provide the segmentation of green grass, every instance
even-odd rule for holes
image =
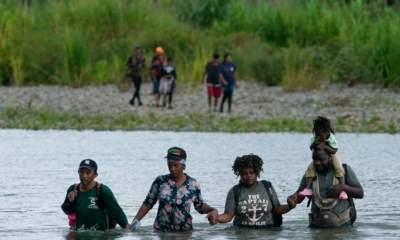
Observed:
[[[141,130],[195,131],[202,132],[228,132],[232,133],[249,132],[296,132],[309,133],[312,126],[309,120],[295,119],[258,119],[250,120],[241,116],[233,115],[225,117],[217,115],[202,113],[195,113],[187,115],[169,116],[161,115],[151,112],[146,116],[140,116],[132,113],[116,114],[84,114],[61,112],[45,109],[33,109],[7,108],[0,111],[0,128],[23,129],[39,130],[40,129],[61,129],[59,130],[72,129],[79,130],[92,129],[102,131],[124,130],[128,131]],[[337,132],[358,132],[373,133],[380,132],[396,134],[400,128],[400,121],[385,122],[373,116],[370,120],[356,121],[338,119],[335,124],[335,128]]]
[[[0,3],[0,85],[20,85],[57,84],[76,86],[91,84],[120,83],[123,79],[125,68],[124,63],[136,44],[141,44],[146,51],[146,59],[150,59],[156,46],[163,46],[167,55],[173,57],[181,80],[192,84],[199,82],[206,62],[214,52],[231,52],[238,67],[238,75],[246,80],[255,79],[270,85],[283,84],[286,90],[316,89],[321,81],[368,83],[396,87],[400,86],[400,49],[397,44],[400,37],[400,15],[396,8],[385,7],[385,0],[349,0],[267,0],[263,1],[243,0],[160,0],[155,4],[148,0],[5,0]],[[315,83],[311,88],[309,83]]]

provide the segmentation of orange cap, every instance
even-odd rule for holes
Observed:
[[[163,54],[164,52],[163,48],[161,47],[157,47],[156,50],[155,50],[157,54]]]

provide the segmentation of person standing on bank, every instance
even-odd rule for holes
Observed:
[[[140,94],[139,92],[141,87],[142,79],[142,71],[145,67],[145,59],[143,55],[142,54],[142,50],[141,46],[137,45],[135,48],[135,54],[129,57],[127,61],[126,60],[126,64],[128,68],[128,73],[127,75],[131,78],[134,85],[135,89],[132,99],[128,102],[133,106],[134,106],[135,100],[137,97],[139,106],[142,106],[142,103],[140,99]]]
[[[93,180],[98,176],[97,169],[97,165],[95,161],[90,159],[85,159],[80,163],[78,171],[80,180],[80,184],[75,184],[70,186],[67,191],[67,195],[64,202],[61,207],[65,214],[69,215],[71,229],[80,231],[83,230],[105,230],[114,228],[117,222],[122,228],[129,229],[129,225],[125,214],[119,205],[112,192],[106,185],[98,183]]]
[[[157,177],[153,183],[141,207],[135,217],[130,226],[132,227],[142,219],[153,207],[159,200],[158,210],[154,224],[154,231],[159,232],[164,232],[185,231],[193,229],[192,222],[192,217],[190,214],[190,209],[192,205],[200,214],[206,214],[211,225],[217,224],[218,211],[205,203],[202,198],[199,182],[184,173],[186,166],[186,160],[187,156],[184,149],[177,147],[173,147],[168,150],[166,157],[170,174]]]
[[[202,81],[202,85],[204,82],[205,77],[207,74],[207,88],[208,98],[209,112],[212,112],[212,97],[214,97],[214,112],[217,112],[218,100],[221,96],[221,90],[222,92],[219,71],[219,56],[218,54],[214,54],[212,60],[205,65],[205,70],[203,74]]]
[[[271,183],[267,181],[257,181],[257,178],[260,178],[260,174],[263,170],[263,161],[259,156],[250,154],[252,155],[245,155],[241,157],[237,157],[232,168],[235,175],[240,178],[239,184],[230,189],[227,196],[224,213],[218,216],[218,223],[225,223],[230,222],[234,217],[233,225],[240,227],[260,228],[279,227],[282,225],[282,215],[288,212],[292,209],[296,207],[296,203],[297,199],[293,198],[288,198],[288,205],[281,205],[277,195]]]
[[[165,107],[166,105],[166,99],[167,95],[169,97],[168,102],[169,104],[168,109],[173,109],[172,106],[173,91],[174,91],[176,83],[176,78],[177,78],[175,66],[173,64],[173,60],[170,56],[167,59],[167,64],[163,66],[162,72],[162,76],[160,80],[159,89],[159,93],[162,97],[162,106]]]
[[[219,66],[219,72],[220,78],[222,83],[223,97],[220,108],[220,112],[223,112],[223,107],[226,100],[228,100],[228,112],[231,112],[232,96],[236,86],[236,67],[234,63],[233,64],[231,54],[227,53],[224,55],[224,59],[223,61]]]
[[[313,150],[312,157],[316,173],[313,183],[313,193],[311,211],[309,215],[309,227],[314,228],[350,226],[355,222],[357,216],[353,198],[363,199],[364,195],[364,191],[356,175],[350,166],[343,164],[345,183],[338,185],[339,181],[335,176],[336,171],[332,163],[332,158],[328,150],[315,147]],[[297,203],[301,203],[305,197],[299,194],[306,186],[306,175],[303,175],[300,185],[295,194],[288,198],[297,198]],[[348,199],[338,199],[342,191],[346,192],[348,196]]]

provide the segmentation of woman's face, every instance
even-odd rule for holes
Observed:
[[[227,63],[229,63],[233,60],[232,59],[231,55],[228,55],[225,59],[226,64]]]
[[[172,177],[175,178],[176,178],[182,175],[185,168],[185,165],[180,163],[179,163],[172,162],[168,163],[168,168]]]
[[[257,182],[257,175],[253,168],[246,168],[242,171],[240,175],[242,183],[242,184],[248,187],[255,185]]]

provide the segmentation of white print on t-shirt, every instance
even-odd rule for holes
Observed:
[[[97,207],[96,202],[97,198],[95,197],[89,197],[91,203],[88,207],[88,208],[93,209],[98,209],[98,205]]]
[[[91,227],[86,229],[84,224],[83,224],[76,230],[79,231],[89,230],[96,231],[99,227],[100,226],[96,223],[95,225]]]
[[[248,199],[247,200],[239,201],[240,209],[241,209],[241,213],[246,215],[247,219],[246,220],[241,223],[243,225],[256,226],[261,226],[266,225],[266,221],[259,221],[264,215],[268,210],[268,204],[270,202],[266,199],[261,199],[259,194],[255,195],[248,195]],[[249,221],[245,221],[248,219]]]

